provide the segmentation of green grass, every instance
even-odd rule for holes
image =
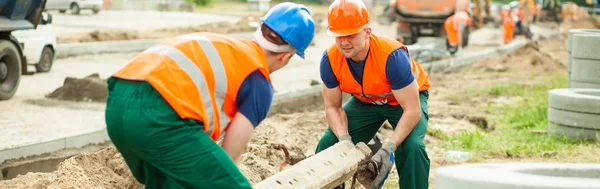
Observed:
[[[526,85],[518,83],[494,84],[487,88],[487,94],[494,96],[521,96],[523,100],[517,102],[494,107],[492,106],[488,108],[492,115],[498,115],[491,118],[491,122],[496,125],[496,130],[491,132],[477,131],[467,131],[443,137],[437,137],[444,140],[442,147],[448,150],[459,150],[471,152],[476,157],[482,158],[497,157],[518,157],[522,158],[533,157],[540,157],[544,152],[561,151],[567,151],[575,146],[588,143],[584,141],[572,141],[564,137],[554,136],[544,133],[534,131],[547,130],[547,113],[548,91],[555,88],[566,88],[567,76],[563,74],[559,74],[550,76],[535,84]],[[437,135],[436,131],[431,131]]]

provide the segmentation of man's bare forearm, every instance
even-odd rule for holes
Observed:
[[[347,118],[345,113],[341,107],[327,107],[325,111],[327,120],[330,127],[333,132],[337,137],[348,134]]]
[[[404,111],[404,112],[399,121],[398,124],[395,129],[390,140],[398,146],[401,144],[412,131],[421,118],[421,111],[419,108],[415,108],[415,109],[407,111]]]

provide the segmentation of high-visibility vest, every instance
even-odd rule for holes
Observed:
[[[271,82],[265,56],[258,44],[251,40],[235,39],[218,34],[204,33],[193,33],[168,39],[146,50],[138,55],[123,68],[115,73],[114,77],[133,80],[144,80],[150,83],[162,96],[178,114],[181,119],[191,119],[198,120],[204,123],[204,130],[215,141],[222,138],[230,122],[237,112],[236,100],[239,89],[245,78],[254,71],[258,70]]]
[[[363,102],[380,105],[387,104],[394,106],[399,104],[393,95],[392,90],[386,75],[387,60],[390,54],[396,49],[401,48],[408,53],[408,49],[398,41],[371,34],[369,46],[370,50],[365,63],[363,73],[362,86],[356,81],[350,70],[349,64],[346,59],[336,46],[332,45],[327,51],[328,56],[332,70],[338,81],[341,90],[352,95]],[[410,58],[411,71],[419,86],[419,91],[424,91],[429,89],[430,85],[429,76],[418,62]]]

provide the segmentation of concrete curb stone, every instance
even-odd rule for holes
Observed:
[[[579,34],[590,33],[594,34],[595,33],[600,34],[600,30],[598,29],[571,29],[568,31],[567,46],[567,51],[570,52],[573,50],[573,38],[575,34]]]
[[[572,59],[573,63],[573,67],[570,76],[571,81],[575,81],[589,83],[599,83],[600,85],[600,59],[595,60],[587,59],[582,59],[574,58]],[[598,48],[598,54],[600,54],[600,48]]]
[[[600,114],[600,89],[571,88],[561,88],[559,89],[553,89],[549,91],[548,107],[563,110],[588,113]]]
[[[548,127],[548,132],[552,135],[559,136],[563,136],[563,135],[573,140],[579,140],[586,139],[594,141],[600,139],[600,130],[596,129],[591,129],[576,127],[572,127],[555,123],[551,122],[549,122]]]
[[[596,89],[600,89],[600,83],[591,83],[575,81],[570,81],[570,88],[585,88]]]
[[[551,122],[562,125],[567,126],[581,128],[592,129],[596,129],[600,130],[600,114],[586,113],[571,111],[561,110],[553,108],[548,108],[548,121]]]
[[[573,40],[572,58],[587,59],[591,59],[600,60],[600,32],[597,33],[599,34],[578,34],[574,35]]]

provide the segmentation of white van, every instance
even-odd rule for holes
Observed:
[[[52,15],[46,12],[44,12],[36,29],[24,30],[13,31],[12,34],[18,40],[21,45],[23,49],[23,54],[26,60],[29,65],[35,65],[36,71],[39,72],[49,72],[52,66],[55,56],[55,48],[57,44],[57,38],[51,24],[52,20]]]
[[[92,10],[93,13],[96,14],[102,9],[104,2],[104,0],[47,0],[45,7],[46,10],[59,10],[60,13],[64,13],[68,10],[70,10],[71,14],[79,14],[81,10]]]

